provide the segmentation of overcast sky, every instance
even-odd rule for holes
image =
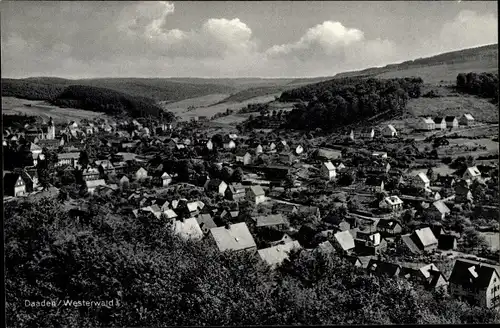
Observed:
[[[164,2],[47,2],[1,1],[2,77],[55,76],[69,78],[112,77],[297,77],[326,76],[345,71],[389,64],[450,51],[498,42],[498,14],[496,1],[392,1],[370,2],[354,1],[290,2],[286,1],[266,2]]]

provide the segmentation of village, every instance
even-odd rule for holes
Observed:
[[[61,124],[50,120],[44,124],[28,125],[19,130],[5,129],[3,145],[7,163],[17,163],[3,171],[5,202],[54,195],[63,200],[75,220],[88,209],[88,203],[99,197],[112,203],[115,215],[152,216],[164,220],[165,226],[184,239],[210,239],[219,251],[239,251],[252,252],[271,267],[279,266],[295,248],[323,252],[347,258],[355,270],[364,270],[378,276],[408,278],[430,290],[443,289],[453,296],[487,308],[498,308],[500,293],[498,250],[498,153],[493,156],[448,156],[452,135],[488,125],[475,121],[471,114],[458,117],[419,118],[412,130],[403,132],[393,125],[352,129],[343,135],[325,137],[320,131],[307,136],[293,131],[224,129],[211,126],[208,119],[169,123],[143,118],[128,120],[95,119]]]

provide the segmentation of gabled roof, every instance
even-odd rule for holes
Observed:
[[[406,234],[401,236],[401,240],[408,248],[412,253],[417,254],[421,253],[420,249],[418,247],[413,241],[410,234]]]
[[[384,129],[388,129],[392,131],[390,132],[397,132],[393,125],[389,125],[391,124],[387,125]]]
[[[170,219],[176,218],[177,216],[177,215],[173,210],[169,209],[168,209],[163,212],[166,217]]]
[[[300,249],[301,245],[297,241],[293,241],[288,243],[267,248],[259,250],[258,249],[258,253],[262,260],[264,260],[267,264],[271,266],[275,266],[281,264],[284,260],[288,258],[288,253],[294,249]]]
[[[463,286],[468,286],[481,289],[488,287],[493,276],[498,276],[498,272],[495,267],[487,264],[469,260],[463,259],[457,259],[456,261],[449,279],[449,282]]]
[[[189,202],[191,203],[187,203],[186,205],[189,211],[192,212],[196,211],[198,208],[198,203],[196,202]]]
[[[237,184],[233,184],[229,185],[229,190],[234,194],[241,193],[245,193],[245,188],[242,184],[236,183]]]
[[[216,228],[217,226],[213,220],[210,214],[201,214],[197,216],[197,221],[200,226],[200,227],[209,229]]]
[[[391,219],[380,219],[377,223],[377,227],[391,229],[398,225],[402,225],[397,220]]]
[[[240,149],[236,151],[235,154],[236,156],[241,157],[245,156],[248,152],[249,155],[252,155],[247,151],[249,150],[244,149]]]
[[[317,246],[318,250],[328,253],[334,253],[335,251],[335,249],[331,243],[328,240],[321,243]]]
[[[3,178],[4,184],[4,188],[13,188],[20,177],[20,175],[19,173],[9,172],[4,172]]]
[[[270,226],[278,225],[287,223],[283,216],[280,214],[275,214],[273,215],[263,216],[257,217],[257,227]]]
[[[432,119],[427,117],[428,118],[422,118],[422,121],[427,124],[433,124],[435,123],[433,119],[432,121]]]
[[[477,167],[475,166],[471,167],[468,167],[466,171],[469,175],[473,177],[480,176],[481,174],[481,173]]]
[[[393,196],[386,197],[385,196],[384,201],[391,206],[403,204],[402,200],[397,196],[395,195]]]
[[[414,233],[415,235],[420,241],[424,247],[439,243],[429,226],[424,228],[415,230]]]
[[[250,188],[249,188],[254,195],[256,196],[260,196],[265,195],[265,193],[262,187],[258,185],[252,185],[254,186],[250,186]]]
[[[393,277],[397,275],[401,269],[401,267],[397,264],[395,264],[379,260],[373,259],[371,259],[368,265],[367,270],[374,273],[378,275],[386,275],[390,277]]]
[[[244,222],[243,222],[230,225],[229,228],[223,227],[212,228],[210,232],[214,239],[220,251],[233,250],[241,250],[257,246],[247,226]]]
[[[438,200],[438,201],[433,202],[433,207],[437,209],[441,214],[446,214],[450,213],[450,210],[442,200]]]
[[[340,231],[342,232],[337,232],[334,236],[335,239],[344,251],[350,250],[354,248],[355,248],[354,238],[353,237],[349,231]]]
[[[425,183],[430,183],[430,181],[426,174],[423,172],[419,172],[417,175],[420,180]]]
[[[452,122],[457,119],[456,118],[455,116],[446,116],[445,119],[446,122]]]
[[[80,155],[79,153],[75,152],[71,152],[69,153],[61,153],[57,154],[59,160],[64,159],[79,159]]]
[[[325,166],[327,170],[332,171],[336,170],[336,169],[332,163],[330,162],[325,162],[324,161],[323,166]]]
[[[438,124],[441,124],[444,119],[443,117],[436,117],[435,119],[434,117],[434,122]]]
[[[474,119],[471,114],[464,114],[463,117],[468,120],[474,120]]]

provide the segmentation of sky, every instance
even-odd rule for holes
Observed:
[[[484,45],[498,42],[498,10],[496,1],[262,1],[216,1],[212,2],[180,1],[117,2],[109,1],[44,1],[40,2],[18,1],[1,1],[0,5],[1,21],[1,65],[2,77],[56,76],[66,78],[123,77],[304,77],[329,76],[342,72],[380,66],[433,55],[444,52]]]

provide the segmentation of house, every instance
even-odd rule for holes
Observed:
[[[221,195],[225,195],[226,189],[227,191],[228,186],[225,182],[219,179],[209,179],[205,184],[205,189],[208,191],[212,191],[217,193]]]
[[[373,139],[375,135],[375,132],[373,128],[363,128],[361,131],[361,137],[365,139]]]
[[[456,117],[454,116],[447,116],[445,117],[446,127],[451,129],[453,128],[457,128],[459,125],[459,123]]]
[[[213,142],[210,140],[209,140],[206,142],[206,146],[208,150],[213,150]]]
[[[471,114],[464,114],[460,117],[459,122],[460,125],[468,126],[473,125],[475,120]]]
[[[244,150],[240,150],[235,153],[236,158],[236,162],[241,163],[244,165],[250,165],[252,162],[252,156],[248,151]]]
[[[61,153],[57,154],[58,158],[58,163],[57,161],[56,166],[68,165],[73,167],[77,166],[80,155],[80,153],[74,152],[72,153]]]
[[[275,227],[279,229],[284,229],[287,227],[288,223],[284,217],[280,214],[271,214],[273,215],[261,216],[257,217],[256,220],[256,227],[260,228],[265,227]]]
[[[119,181],[119,186],[122,188],[129,188],[130,182],[129,178],[125,175],[121,177]]]
[[[28,193],[32,192],[37,189],[39,185],[38,174],[36,169],[15,169],[14,173],[19,173],[21,176],[25,184],[26,188],[26,192]]]
[[[430,118],[420,118],[418,123],[417,124],[418,129],[421,130],[427,131],[431,131],[436,129],[436,124],[434,120]]]
[[[447,125],[445,119],[442,117],[436,117],[435,119],[434,117],[435,129],[440,130],[446,130]]]
[[[204,234],[208,234],[212,228],[216,228],[217,226],[212,218],[212,216],[211,215],[207,213],[208,214],[201,214],[196,218],[198,223]]]
[[[85,181],[85,184],[87,189],[90,194],[94,194],[95,191],[98,186],[105,186],[106,184],[105,180],[103,179],[97,179],[95,180],[91,180]]]
[[[288,152],[283,152],[279,154],[279,161],[282,163],[290,165],[294,160],[294,155]]]
[[[145,169],[141,167],[135,173],[135,179],[140,181],[145,179],[148,178],[148,173]]]
[[[258,250],[258,254],[263,261],[267,264],[273,268],[281,264],[284,260],[288,258],[288,255],[292,250],[301,248],[301,245],[297,241],[293,241],[288,243],[278,245]]]
[[[329,254],[335,253],[336,251],[332,244],[327,240],[317,245],[316,250],[317,250],[324,253]]]
[[[321,165],[320,172],[321,177],[329,181],[336,178],[336,169],[333,164],[329,161],[327,162],[325,162]]]
[[[355,248],[355,244],[354,239],[350,232],[348,231],[342,231],[334,234],[333,238],[334,242],[333,246],[343,253],[350,254]]]
[[[263,153],[263,149],[262,144],[261,146],[260,144],[256,146],[255,150],[255,154],[257,155]]]
[[[380,192],[384,191],[384,183],[383,178],[375,176],[371,177],[368,177],[365,182],[365,185],[373,192]]]
[[[100,173],[104,175],[109,174],[111,175],[116,173],[113,164],[108,160],[97,160],[96,162],[95,160],[95,165],[97,165],[100,172]]]
[[[354,141],[355,140],[354,131],[352,130],[349,131],[351,132],[347,135],[346,139]]]
[[[171,184],[172,180],[172,177],[166,172],[160,172],[162,171],[158,172],[153,175],[153,179],[154,183],[162,187],[167,187]]]
[[[276,203],[273,207],[273,212],[280,213],[284,215],[289,216],[294,214],[298,212],[298,208],[296,205],[284,203]]]
[[[423,189],[429,189],[430,187],[430,181],[426,174],[423,172],[419,172],[414,178],[412,182],[415,187]]]
[[[419,229],[415,230],[412,234],[402,235],[401,240],[403,244],[411,253],[416,254],[420,254],[424,252],[430,252],[436,250],[438,245],[438,241],[429,227]]]
[[[163,214],[167,219],[172,220],[177,218],[178,216],[175,211],[174,211],[171,209],[164,209],[163,212]]]
[[[100,175],[100,173],[98,169],[96,168],[88,167],[88,168],[83,170],[82,173],[82,177],[83,181],[88,181],[95,180],[99,179]]]
[[[432,263],[428,264],[414,263],[401,263],[401,275],[405,277],[423,285],[427,289],[432,289],[443,288],[447,286],[448,282],[440,270]]]
[[[314,217],[319,220],[321,219],[321,215],[320,210],[318,207],[314,206],[299,206],[297,211],[300,215],[310,217]]]
[[[455,197],[454,201],[457,203],[468,203],[468,202],[472,203],[473,201],[473,196],[468,183],[464,180],[460,180],[455,186]]]
[[[369,232],[362,232],[358,231],[354,240],[355,244],[355,250],[358,255],[374,255],[379,254],[387,248],[387,244],[386,240],[382,237],[380,233],[376,232],[375,233]]]
[[[4,172],[3,177],[4,191],[5,195],[16,197],[23,196],[27,193],[26,184],[24,180],[21,175],[22,174],[11,172]]]
[[[460,299],[462,299],[486,308],[497,308],[500,303],[500,277],[497,269],[493,266],[478,262],[464,259],[457,259],[455,263],[449,279],[449,287],[450,294]]]
[[[477,167],[475,166],[471,167],[468,167],[464,173],[463,175],[463,179],[470,183],[475,180],[481,177],[481,173]]]
[[[226,149],[234,149],[236,146],[235,142],[232,140],[228,140],[228,141],[223,143],[223,148]]]
[[[436,185],[446,188],[452,188],[455,184],[456,182],[454,177],[449,175],[438,175],[435,182]]]
[[[376,228],[381,234],[383,236],[393,236],[398,235],[402,233],[402,226],[399,221],[398,221],[394,219],[380,219],[377,223]]]
[[[315,151],[315,158],[319,160],[325,161],[336,160],[340,159],[342,156],[342,151],[327,149],[320,148]]]
[[[431,206],[427,209],[427,213],[430,214],[435,215],[441,219],[442,221],[450,212],[450,210],[442,200],[438,200],[438,201],[433,202]]]
[[[392,278],[396,277],[400,275],[402,269],[400,265],[380,260],[374,259],[370,259],[370,260],[367,267],[367,271],[372,274],[379,276],[384,276]]]
[[[253,185],[255,186],[250,186],[250,187],[247,191],[246,196],[248,200],[254,202],[256,205],[261,203],[265,201],[266,200],[265,193],[261,186],[257,185]]]
[[[239,201],[245,198],[245,187],[238,183],[236,184],[230,184],[227,188],[225,192],[225,196],[230,200]]]
[[[348,255],[344,257],[345,260],[353,266],[359,268],[363,267],[363,264],[358,256],[352,255]]]
[[[380,201],[379,206],[379,207],[383,209],[387,209],[393,212],[397,212],[402,210],[403,208],[403,201],[397,196],[389,196]]]
[[[210,229],[210,234],[219,250],[219,251],[223,252],[228,250],[238,251],[245,250],[256,251],[256,244],[245,222],[240,223]]]
[[[299,155],[303,153],[304,152],[304,148],[300,145],[298,145],[295,149],[295,154]]]
[[[197,221],[195,218],[188,218],[183,220],[174,220],[172,227],[174,234],[177,235],[186,240],[190,239],[193,240],[199,240],[203,238],[204,234]]]
[[[45,139],[39,140],[38,145],[39,147],[54,150],[59,148],[59,147],[64,145],[64,139],[61,138],[60,140],[56,139]]]
[[[395,129],[393,125],[388,125],[384,127],[381,132],[384,137],[396,137],[398,134],[397,130]]]
[[[454,234],[442,234],[438,236],[438,249],[443,250],[455,250],[457,247],[457,242],[458,236]]]

